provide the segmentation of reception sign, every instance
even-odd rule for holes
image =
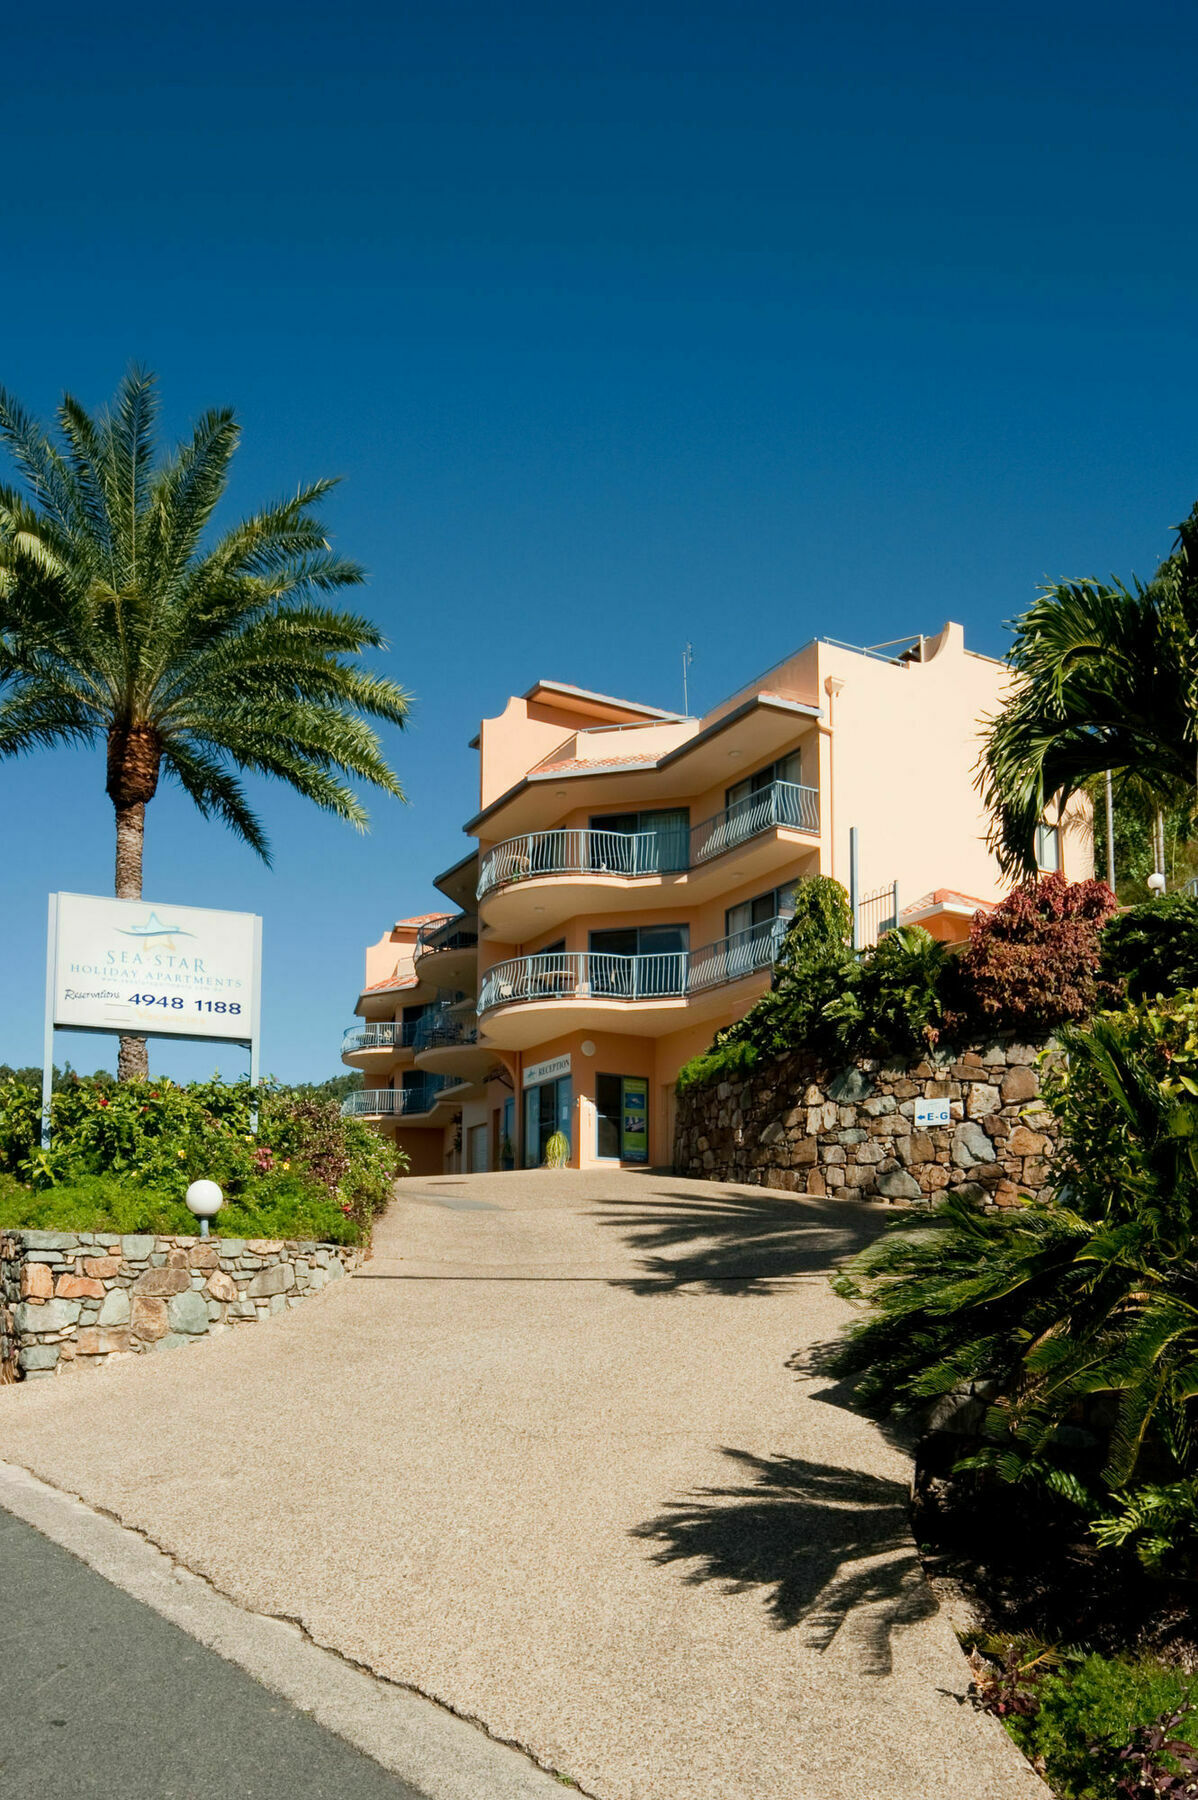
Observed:
[[[58,1028],[253,1043],[258,1033],[261,921],[257,915],[177,905],[64,893],[51,896],[48,966],[48,1023]]]

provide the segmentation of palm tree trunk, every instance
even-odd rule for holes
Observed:
[[[139,802],[116,808],[116,840],[115,893],[118,898],[141,900],[142,880],[145,802]],[[119,1041],[117,1074],[119,1082],[148,1078],[148,1044],[144,1036],[122,1035]]]

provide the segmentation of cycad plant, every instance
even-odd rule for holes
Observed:
[[[1198,751],[1198,505],[1179,528],[1173,550],[1148,585],[1078,580],[1051,584],[1015,623],[1015,637],[1008,659],[1016,677],[1008,702],[988,727],[978,779],[995,822],[995,849],[1010,873],[1036,872],[1035,831],[1051,802],[1063,804],[1093,778],[1110,769],[1135,801],[1149,793],[1153,807],[1194,806]]]
[[[179,448],[162,456],[155,442],[157,403],[153,376],[134,370],[124,380],[111,409],[93,417],[68,394],[59,408],[53,437],[0,388],[0,437],[24,485],[0,488],[0,757],[67,743],[105,743],[108,793],[116,814],[116,895],[141,898],[144,812],[163,774],[183,787],[204,817],[217,816],[268,862],[267,840],[238,776],[247,771],[276,778],[361,830],[368,816],[345,777],[357,777],[400,799],[404,796],[369,719],[403,726],[409,705],[402,689],[358,663],[361,651],[384,647],[375,625],[322,599],[363,581],[362,569],[333,551],[315,509],[334,483],[323,479],[252,515],[219,537],[209,531],[240,435],[231,410],[209,411]],[[122,1079],[146,1074],[145,1039],[124,1037],[118,1064]]]
[[[934,1421],[940,1409],[968,1398],[985,1403],[982,1436],[966,1463],[1009,1482],[1039,1481],[1085,1510],[1106,1542],[1136,1540],[1153,1567],[1170,1555],[1189,1561],[1198,1538],[1198,1126],[1198,1004],[1187,1001],[1101,1018],[1090,1028],[1062,1032],[1069,1063],[1055,1098],[1064,1146],[1055,1203],[1026,1206],[1013,1216],[983,1213],[958,1198],[913,1221],[908,1215],[838,1282],[841,1291],[867,1304],[868,1311],[838,1351],[837,1372],[857,1377],[861,1399],[883,1411],[909,1411]]]

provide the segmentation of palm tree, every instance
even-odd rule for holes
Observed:
[[[116,896],[141,898],[144,814],[163,773],[183,787],[204,817],[218,816],[269,864],[268,842],[237,774],[248,771],[274,777],[362,830],[368,815],[343,776],[356,776],[399,798],[404,796],[368,718],[403,726],[409,705],[402,689],[352,660],[384,642],[370,621],[322,603],[320,597],[363,581],[361,568],[332,551],[314,508],[334,484],[319,480],[210,541],[207,530],[227,482],[240,431],[230,409],[206,412],[182,446],[160,458],[155,445],[155,378],[134,368],[124,379],[111,410],[92,417],[68,394],[58,408],[56,441],[0,388],[0,438],[23,480],[23,490],[0,486],[0,757],[68,743],[107,745],[107,791],[116,812]],[[147,1074],[145,1038],[122,1037],[118,1067],[122,1080]]]
[[[1013,873],[1036,873],[1035,830],[1050,802],[1060,805],[1106,769],[1140,798],[1149,790],[1155,806],[1193,805],[1198,751],[1198,505],[1179,528],[1173,551],[1147,586],[1081,580],[1050,585],[1015,623],[1015,640],[1007,658],[1017,678],[1004,710],[989,722],[979,770],[979,784],[994,819],[993,842],[1002,865]]]

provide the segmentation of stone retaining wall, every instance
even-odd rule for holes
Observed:
[[[1011,1206],[1047,1191],[1058,1126],[1040,1098],[1042,1078],[1059,1054],[1054,1049],[1007,1042],[934,1057],[906,1069],[866,1059],[833,1073],[804,1052],[757,1066],[746,1076],[684,1093],[678,1100],[674,1166],[680,1175],[763,1185],[838,1199],[880,1199],[899,1204],[929,1203],[947,1189],[961,1189],[983,1203]],[[927,1129],[915,1122],[918,1101],[948,1099],[951,1124]]]
[[[312,1242],[9,1230],[0,1231],[0,1380],[9,1381],[58,1373],[68,1365],[97,1367],[116,1355],[182,1347],[211,1333],[278,1314],[345,1274],[361,1260],[358,1249]]]

